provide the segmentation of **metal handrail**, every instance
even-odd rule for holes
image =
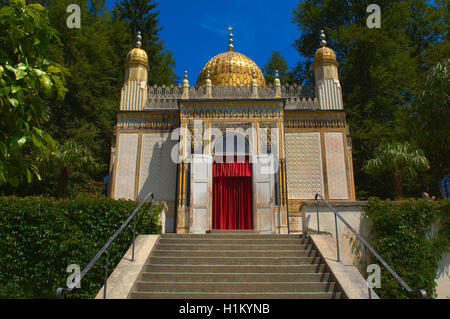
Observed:
[[[134,261],[134,257],[136,226],[136,217],[139,210],[146,202],[150,197],[150,219],[151,221],[153,212],[152,207],[153,193],[149,193],[128,218],[110,238],[78,276],[76,278],[71,287],[66,288],[58,287],[56,291],[56,298],[63,299],[65,294],[70,293],[78,284],[85,275],[96,262],[106,250],[105,282],[104,280],[103,299],[107,298],[106,297],[107,283],[108,276],[109,256],[110,245],[129,223],[134,217],[133,237],[132,242],[132,256],[131,261]]]
[[[403,287],[410,295],[417,295],[424,300],[427,296],[426,291],[423,289],[414,290],[395,272],[379,254],[375,251],[371,245],[354,230],[340,214],[336,212],[334,208],[327,202],[321,194],[316,193],[315,198],[315,202],[317,217],[317,225],[318,233],[320,233],[319,213],[318,204],[318,197],[322,200],[335,215],[336,240],[337,246],[337,261],[340,262],[339,239],[337,221],[338,217],[352,232],[360,242],[364,245],[365,251],[366,264],[368,264],[367,251],[368,249],[377,259],[392,275]],[[372,296],[371,291],[372,288],[369,287],[369,298],[373,297]]]

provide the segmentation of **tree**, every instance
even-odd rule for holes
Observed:
[[[135,37],[138,31],[141,31],[143,39],[142,44],[148,55],[150,68],[148,76],[149,83],[159,85],[169,85],[177,83],[178,79],[173,69],[176,65],[175,61],[172,56],[172,52],[165,49],[163,41],[159,36],[161,29],[159,26],[158,11],[155,11],[157,7],[157,3],[155,3],[151,0],[123,0],[116,3],[115,11],[114,15],[123,21],[127,22],[129,31],[129,41],[130,45],[135,42]]]
[[[386,187],[377,179],[367,175],[362,167],[379,143],[400,140],[396,125],[399,113],[409,106],[422,82],[423,63],[428,61],[422,57],[431,49],[437,54],[446,50],[437,43],[446,37],[447,28],[438,26],[442,20],[439,8],[424,0],[409,0],[401,1],[387,0],[376,2],[381,8],[382,15],[381,28],[369,29],[365,23],[369,14],[365,11],[371,1],[350,2],[345,0],[305,0],[298,3],[292,22],[296,24],[301,34],[295,45],[301,56],[295,70],[295,79],[302,82],[314,83],[311,67],[315,53],[319,45],[320,30],[324,29],[327,36],[327,45],[335,51],[339,64],[339,75],[343,93],[344,106],[348,113],[347,117],[352,137],[355,180],[358,198],[364,198],[369,195],[388,196]]]
[[[61,100],[66,92],[64,81],[66,70],[58,64],[48,59],[48,51],[50,43],[54,40],[59,46],[59,40],[57,32],[51,25],[46,11],[40,4],[26,4],[24,0],[8,0],[3,3],[0,12],[0,154],[0,185],[8,183],[15,188],[24,180],[31,183],[33,175],[40,179],[39,171],[35,163],[37,157],[47,153],[54,147],[53,139],[42,127],[49,115],[46,100],[55,96]]]
[[[263,68],[264,76],[267,84],[273,84],[275,77],[276,72],[278,71],[281,83],[293,83],[293,76],[289,69],[288,65],[283,57],[282,57],[280,52],[273,52],[267,63]]]
[[[71,174],[71,183],[68,190],[68,194],[76,194],[76,190],[82,191],[86,189],[86,184],[101,181],[108,173],[110,157],[110,148],[116,116],[116,112],[119,108],[120,91],[123,84],[123,64],[127,53],[131,46],[127,43],[129,36],[126,23],[113,18],[103,5],[101,0],[94,1],[96,6],[92,6],[93,1],[79,1],[82,19],[81,29],[68,29],[66,23],[66,7],[74,1],[68,0],[54,0],[48,2],[47,6],[52,25],[56,27],[61,34],[63,47],[51,46],[50,54],[53,59],[65,65],[70,72],[67,81],[68,93],[63,101],[52,101],[51,106],[50,119],[46,126],[58,142],[63,145],[66,140],[71,140],[88,148],[92,156],[99,165],[99,169],[94,171],[81,168]],[[55,188],[50,194],[59,193]],[[36,188],[37,193],[42,190]]]
[[[424,152],[426,157],[430,159],[431,171],[431,175],[427,182],[433,186],[432,191],[438,192],[438,181],[441,173],[444,168],[450,167],[449,157],[450,151],[449,147],[450,143],[450,123],[448,119],[449,115],[450,95],[450,59],[446,58],[437,64],[428,71],[424,82],[422,88],[414,99],[411,107],[406,110],[406,118],[402,126],[406,128],[406,136],[416,143]]]
[[[104,0],[80,0],[76,2],[81,7],[81,29],[68,29],[66,22],[68,5],[72,4],[73,0],[34,0],[44,6],[48,14],[49,24],[59,36],[41,42],[46,46],[45,58],[56,66],[60,65],[65,67],[65,85],[69,90],[60,99],[56,93],[49,97],[42,95],[42,103],[46,106],[45,115],[37,128],[51,135],[58,144],[62,145],[69,140],[87,148],[98,166],[96,170],[91,170],[86,165],[70,171],[70,180],[67,187],[67,196],[72,196],[85,191],[87,184],[102,181],[109,171],[111,149],[110,149],[123,80],[124,72],[123,67],[127,52],[133,47],[135,32],[130,32],[130,21],[126,19],[122,20],[113,10],[108,10]],[[48,168],[39,170],[43,181],[35,181],[26,185],[15,180],[14,186],[1,186],[0,193],[5,194],[33,195],[40,194],[57,196],[59,192],[59,184],[60,174]],[[173,60],[170,55],[161,54],[152,70],[158,78],[160,73],[163,84],[167,82],[167,74],[174,74],[171,64]],[[42,158],[43,154],[27,155],[32,168],[39,169],[36,160]],[[13,50],[6,38],[6,33],[2,32],[0,48],[5,47],[9,50]],[[13,170],[26,172],[15,161],[11,161]],[[16,151],[18,155],[29,154],[24,151],[33,145],[27,145]],[[0,136],[3,132],[3,120],[7,123],[0,109]],[[159,42],[162,46],[162,41],[153,39],[146,35],[144,40]],[[149,23],[157,18],[148,17],[141,22]],[[3,149],[0,144],[0,162],[3,162]],[[51,73],[50,78],[54,75],[63,78],[59,73]],[[48,149],[45,154],[51,154],[55,149]],[[0,95],[6,90],[2,85]],[[144,43],[147,52],[149,43]],[[0,19],[4,22],[6,18],[2,15]],[[0,173],[5,171],[0,165]],[[56,67],[49,70],[57,71]],[[4,141],[0,138],[0,143]]]
[[[386,171],[393,173],[393,181],[395,192],[395,197],[400,200],[403,197],[402,176],[407,175],[412,176],[416,176],[418,171],[426,170],[430,168],[429,163],[421,150],[413,150],[408,143],[403,144],[399,143],[389,143],[380,145],[376,150],[374,158],[367,161],[363,167],[366,172],[370,174],[379,174]]]
[[[445,57],[448,57],[448,53],[437,60],[430,58],[429,52],[435,50],[435,46],[440,47],[447,42],[447,50],[448,48],[448,34],[448,22],[449,20],[448,1],[442,0],[434,1],[434,6],[433,6],[426,2],[419,0],[410,1],[411,18],[408,24],[406,32],[410,40],[410,45],[412,49],[412,56],[417,57],[421,71],[426,72],[430,67],[435,65],[439,60]]]
[[[52,167],[59,170],[58,197],[61,198],[65,198],[67,194],[70,170],[78,169],[89,166],[96,168],[97,164],[88,148],[73,141],[70,140],[61,145],[57,145],[56,149],[49,157],[44,165]]]

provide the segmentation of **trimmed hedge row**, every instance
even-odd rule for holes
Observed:
[[[62,200],[44,197],[0,197],[0,298],[55,298],[56,287],[66,287],[66,280],[71,273],[65,272],[69,264],[77,264],[83,269],[139,204],[135,202],[101,197],[83,196],[74,199]],[[81,289],[74,289],[68,298],[93,298],[103,286],[106,256],[104,254],[81,281]],[[110,250],[110,273],[114,269],[131,244],[133,223],[131,222],[116,239],[112,244]],[[137,234],[147,233],[159,233],[158,217],[161,207],[153,207],[153,217],[150,222],[149,205],[144,205],[139,212],[137,226]]]
[[[450,248],[450,198],[439,202],[428,200],[404,200],[396,202],[388,200],[384,201],[372,197],[365,208],[366,216],[371,221],[372,246],[412,289],[425,289],[429,298],[436,298],[436,288],[435,277],[437,270],[437,264],[443,254],[448,252]],[[404,288],[400,286],[390,273],[380,264],[381,274],[381,289],[375,289],[380,298],[410,298]],[[439,225],[439,230],[432,235],[432,223]]]

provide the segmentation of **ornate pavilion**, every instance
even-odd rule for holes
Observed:
[[[306,98],[301,85],[283,85],[277,75],[273,83],[267,83],[259,67],[249,57],[234,51],[232,31],[230,27],[228,50],[214,57],[206,63],[199,75],[195,86],[190,86],[186,72],[181,86],[155,86],[147,82],[149,66],[146,52],[142,49],[139,35],[135,47],[127,54],[124,80],[111,154],[109,194],[114,198],[142,199],[151,191],[155,199],[166,202],[169,209],[165,223],[165,232],[190,233],[203,233],[216,229],[250,229],[262,233],[288,233],[302,230],[298,208],[303,201],[313,200],[316,193],[321,193],[328,201],[355,201],[351,144],[343,104],[336,55],[326,44],[325,35],[321,34],[321,46],[315,54],[313,68],[315,79],[315,98]]]

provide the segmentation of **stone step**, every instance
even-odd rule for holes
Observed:
[[[208,293],[186,292],[166,292],[162,293],[158,292],[132,292],[129,298],[136,299],[339,299],[343,298],[342,292],[308,292],[286,293]]]
[[[167,273],[172,272],[179,273],[183,272],[184,273],[274,273],[287,274],[310,273],[320,273],[325,271],[325,264],[314,264],[310,265],[306,264],[298,265],[253,265],[249,266],[241,265],[170,265],[148,264],[144,266],[144,272],[150,272],[154,273],[159,272]]]
[[[149,260],[150,263],[158,264],[187,265],[288,265],[311,264],[317,263],[320,259],[318,256],[314,257],[161,257],[151,256]]]
[[[303,299],[307,298],[324,299],[345,298],[344,294],[338,291],[338,286],[309,239],[302,234],[292,235],[265,235],[247,231],[219,231],[206,234],[163,234],[147,260],[143,270],[133,288],[130,298],[175,299],[280,299]]]
[[[276,251],[285,250],[291,251],[296,250],[310,250],[313,246],[309,244],[305,245],[300,244],[278,245],[271,245],[265,244],[259,245],[225,244],[163,244],[159,243],[157,248],[163,250],[191,250],[195,251],[208,250],[254,250],[252,251],[261,250],[272,250]]]
[[[259,234],[259,232],[255,230],[220,230],[212,229],[214,230],[210,230],[206,231],[206,233],[211,234]]]
[[[330,273],[303,273],[297,274],[281,273],[166,273],[143,272],[141,276],[141,281],[144,282],[327,282],[330,278]]]
[[[289,239],[280,239],[276,238],[270,239],[260,239],[256,238],[252,239],[218,238],[201,238],[197,239],[189,237],[190,238],[160,238],[159,243],[162,244],[222,244],[247,245],[263,245],[263,244],[284,246],[285,245],[297,245],[302,244],[300,240],[295,238]]]
[[[287,239],[306,240],[304,236],[300,234],[274,234],[242,233],[222,233],[200,234],[178,234],[170,233],[162,234],[160,238],[169,239]]]
[[[265,282],[180,282],[146,282],[138,281],[135,285],[136,291],[143,292],[157,292],[161,293],[168,292],[201,292],[240,293],[259,293],[263,292],[268,293],[284,293],[288,292],[292,293],[299,292],[333,292],[336,286],[334,282]]]
[[[272,250],[260,250],[256,251],[250,250],[203,250],[199,251],[189,250],[165,250],[157,249],[152,252],[152,256],[159,257],[311,257],[316,256],[316,250],[278,250],[280,251]]]

